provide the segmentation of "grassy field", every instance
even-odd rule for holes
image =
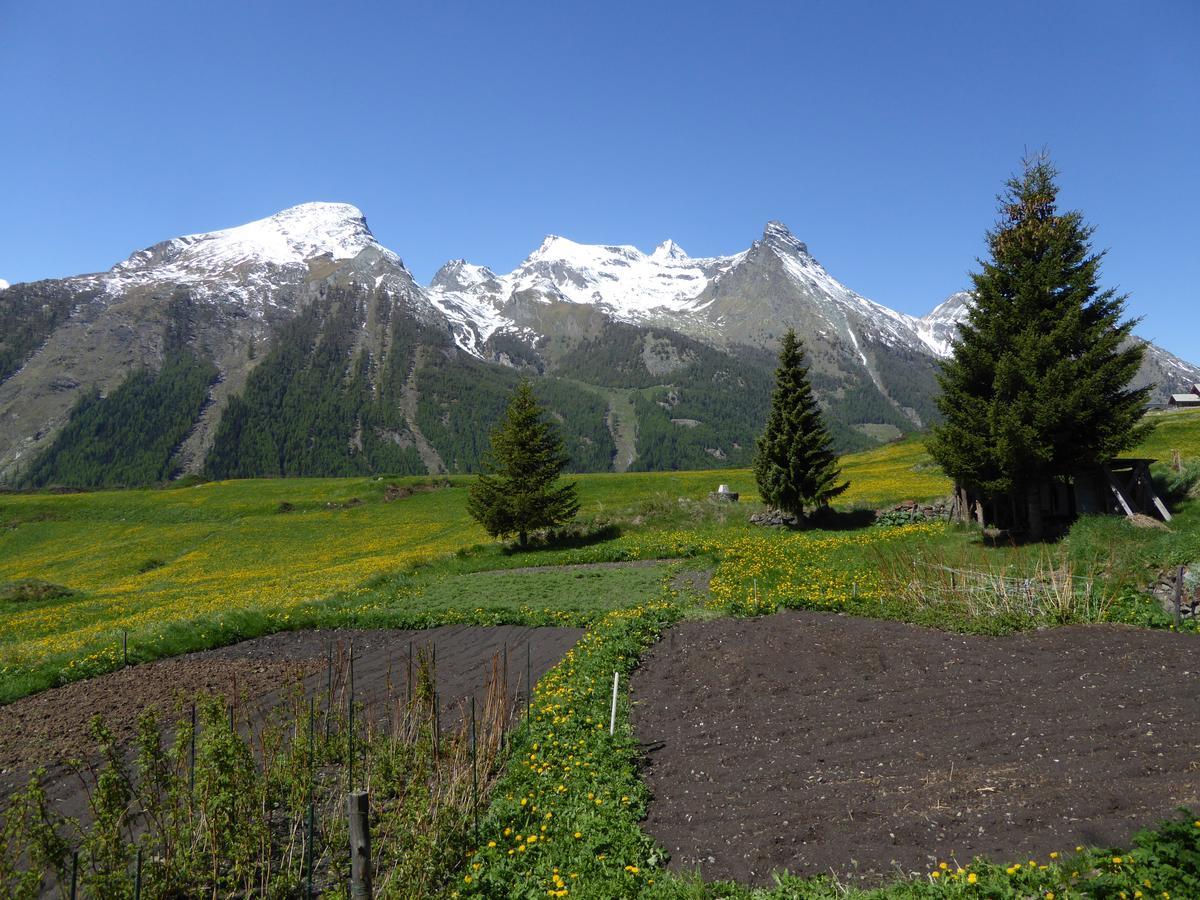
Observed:
[[[575,548],[508,556],[465,514],[466,477],[435,485],[423,479],[297,479],[207,483],[173,489],[63,494],[0,494],[0,585],[35,580],[60,587],[63,597],[0,592],[0,701],[118,665],[125,631],[135,660],[158,657],[278,629],[318,624],[432,624],[445,621],[588,621],[616,603],[647,599],[662,572],[612,573],[581,579],[563,573],[507,583],[491,582],[485,592],[466,573],[480,569],[593,561],[707,556],[717,567],[710,606],[750,612],[797,600],[818,605],[881,603],[895,594],[895,579],[912,559],[935,559],[941,564],[1037,568],[1045,562],[1027,553],[986,552],[972,535],[936,527],[893,535],[876,529],[778,534],[746,526],[746,507],[757,501],[749,470],[579,475],[583,521],[610,529]],[[844,507],[870,508],[945,495],[950,486],[914,438],[844,458],[844,472],[851,482]],[[1069,544],[1072,561],[1081,568],[1103,566],[1128,582],[1151,557],[1177,563],[1198,557],[1187,515],[1173,534],[1131,532],[1123,521],[1089,522]],[[1200,457],[1200,412],[1156,414],[1157,432],[1138,452],[1168,460],[1172,449]],[[720,509],[705,498],[722,481],[743,494],[743,505]],[[1115,557],[1111,548],[1115,545],[1141,548]],[[482,606],[471,599],[475,594],[496,598]]]
[[[170,489],[76,494],[0,494],[0,702],[122,665],[122,638],[128,634],[131,661],[156,658],[281,629],[341,625],[418,627],[459,622],[588,625],[584,639],[538,684],[531,723],[518,734],[470,855],[433,875],[449,882],[448,896],[500,896],[525,883],[531,896],[796,897],[1120,896],[1120,891],[1149,883],[1173,885],[1178,896],[1199,885],[1179,854],[1200,852],[1200,821],[1189,817],[1138,838],[1137,858],[1097,849],[1014,867],[975,860],[861,894],[828,881],[786,878],[771,892],[672,876],[640,825],[648,798],[638,773],[640,752],[628,723],[628,697],[621,695],[616,737],[605,727],[612,671],[630,671],[642,650],[679,616],[758,614],[792,606],[911,621],[950,630],[996,633],[1070,622],[1117,621],[1168,628],[1172,622],[1143,589],[1164,566],[1200,560],[1200,500],[1178,496],[1171,528],[1138,527],[1117,517],[1084,518],[1056,545],[991,546],[976,531],[935,521],[881,528],[858,511],[944,496],[950,487],[915,438],[844,458],[844,472],[853,485],[827,528],[795,531],[756,528],[746,522],[758,503],[748,470],[580,476],[581,522],[578,532],[521,554],[487,538],[465,513],[467,479],[298,479],[211,483]],[[1156,415],[1157,431],[1137,453],[1167,461],[1177,448],[1187,462],[1200,459],[1200,411]],[[720,482],[743,494],[737,506],[707,499]],[[575,566],[636,560],[657,561],[637,566]]]

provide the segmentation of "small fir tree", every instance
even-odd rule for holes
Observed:
[[[522,380],[515,390],[501,422],[491,433],[491,446],[483,461],[483,472],[469,490],[468,511],[494,537],[518,536],[521,548],[527,545],[529,532],[563,525],[574,518],[579,508],[575,483],[555,486],[556,481],[569,460],[557,431],[546,419],[528,381]]]
[[[999,222],[986,234],[990,256],[972,276],[976,299],[939,378],[941,393],[937,402],[945,422],[934,428],[927,447],[932,456],[955,481],[1015,510],[1026,510],[1030,535],[1038,540],[1043,532],[1038,488],[1045,480],[1103,466],[1124,450],[1136,445],[1150,429],[1141,422],[1149,390],[1129,388],[1142,360],[1143,346],[1127,340],[1135,322],[1122,319],[1126,297],[1096,283],[1103,253],[1093,253],[1089,241],[1093,231],[1077,211],[1058,212],[1056,171],[1044,152],[1024,159],[1022,173],[1010,179],[999,197]]]
[[[849,483],[842,480],[837,458],[832,449],[832,441],[813,393],[804,361],[803,345],[790,328],[782,340],[771,408],[765,432],[758,440],[755,462],[755,474],[760,494],[766,504],[804,520],[807,507],[824,507],[848,488]]]

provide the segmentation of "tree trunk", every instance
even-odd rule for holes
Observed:
[[[527,547],[528,540],[528,536],[526,531],[522,530],[519,533],[519,546],[523,549]]]
[[[1029,534],[1030,540],[1039,541],[1043,539],[1044,533],[1041,505],[1041,491],[1036,485],[1027,492]]]

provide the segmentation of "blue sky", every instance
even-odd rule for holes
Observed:
[[[1140,332],[1193,361],[1200,361],[1200,51],[1200,2],[840,3],[252,3],[0,2],[0,278],[16,281],[105,269],[134,250],[170,236],[236,225],[306,200],[345,200],[362,208],[379,240],[398,252],[423,283],[448,258],[461,257],[507,272],[552,232],[586,242],[633,243],[646,250],[670,236],[694,256],[732,253],[749,245],[769,219],[783,219],[833,275],[863,295],[920,315],[965,282],[994,216],[995,195],[1026,149],[1047,146],[1061,170],[1062,200],[1097,226],[1096,245],[1109,248],[1103,280],[1131,294],[1130,313],[1145,317]]]

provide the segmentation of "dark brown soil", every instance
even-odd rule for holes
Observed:
[[[326,661],[331,645],[343,663],[334,667],[339,679],[346,677],[344,661],[350,645],[354,647],[355,695],[375,720],[386,714],[388,694],[404,696],[408,653],[431,643],[436,649],[438,692],[443,710],[442,727],[455,727],[461,702],[474,694],[481,701],[494,654],[508,650],[510,694],[520,702],[525,694],[527,661],[534,681],[557,662],[582,634],[581,628],[449,626],[420,631],[388,630],[344,630],[284,632],[212,650],[130,668],[27,697],[0,708],[0,799],[26,783],[33,767],[47,766],[47,791],[60,812],[75,816],[86,812],[86,793],[67,762],[85,758],[94,750],[87,732],[90,718],[98,713],[122,743],[133,738],[137,719],[147,707],[155,707],[171,722],[177,703],[190,701],[200,692],[219,694],[235,704],[239,728],[253,727],[294,690],[324,699],[328,680]]]
[[[1135,831],[1172,814],[1178,805],[1200,806],[1200,638],[1113,626],[1070,627],[1001,638],[953,635],[909,625],[810,612],[789,612],[758,619],[724,619],[680,624],[648,654],[632,680],[635,730],[648,749],[645,777],[654,795],[645,828],[672,853],[672,867],[761,885],[774,869],[879,882],[899,870],[920,871],[939,860],[985,855],[1000,861],[1040,858],[1081,844],[1123,847]]]
[[[640,568],[652,568],[671,564],[681,561],[677,559],[668,558],[627,561],[587,563],[547,566],[532,566],[504,569],[493,569],[479,572],[474,574],[501,576],[516,574],[536,574],[550,571],[559,572]]]

